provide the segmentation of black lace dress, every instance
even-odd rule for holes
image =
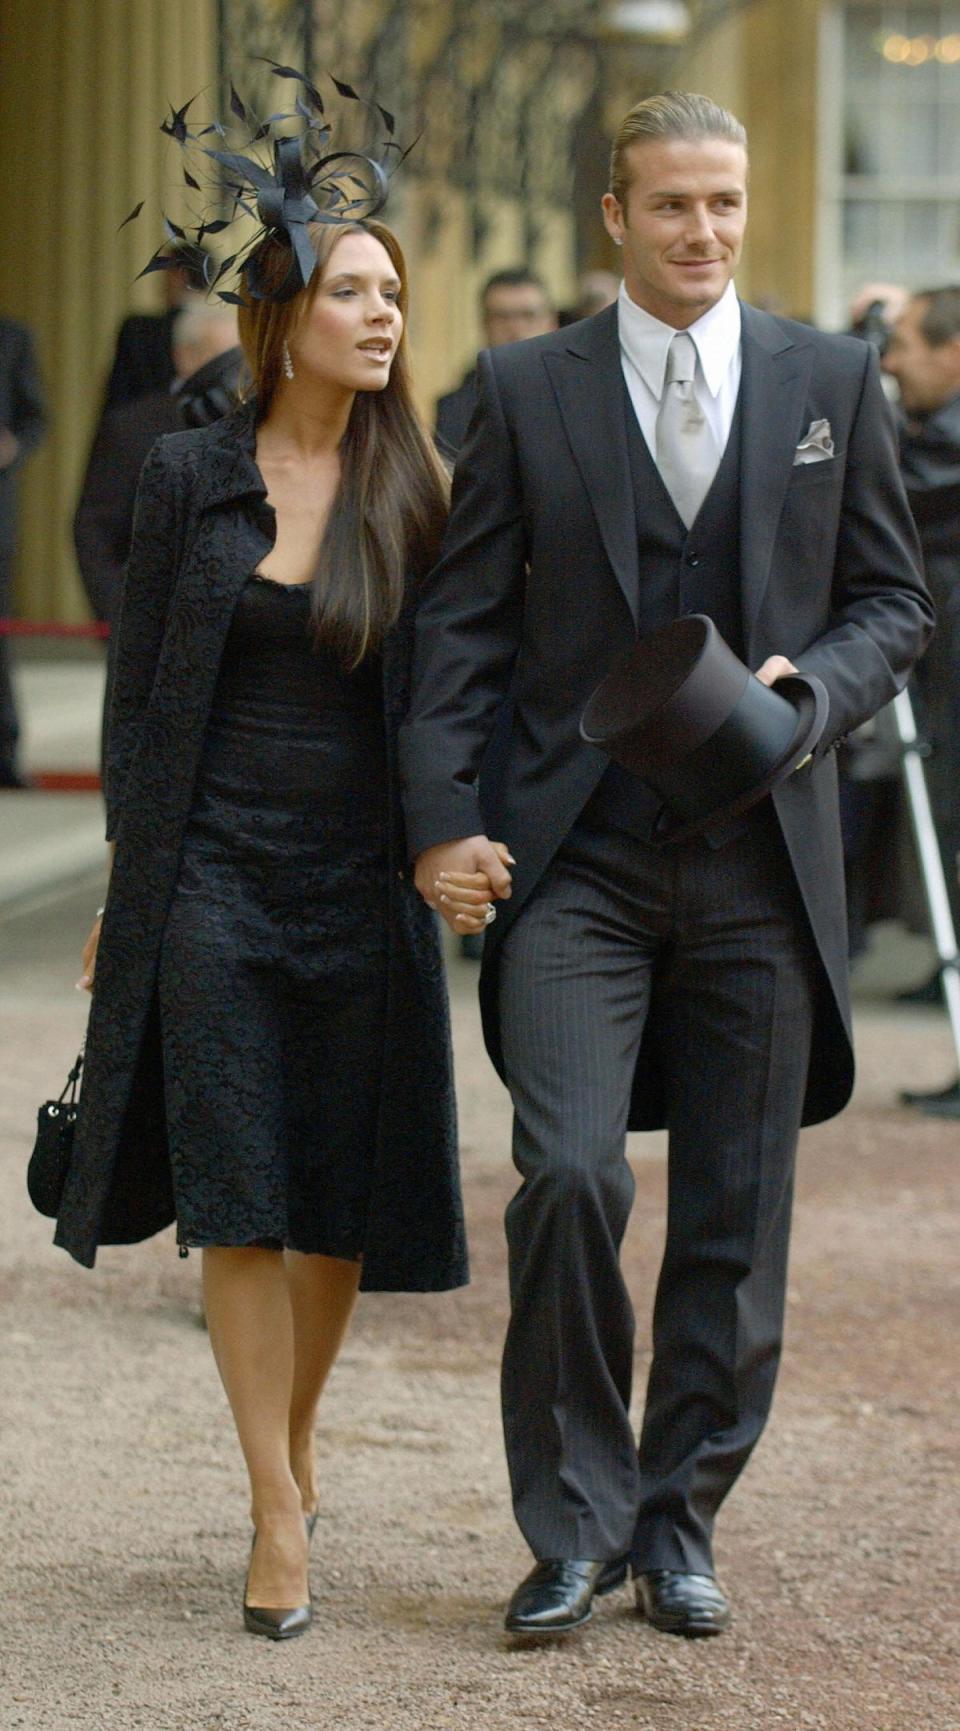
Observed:
[[[379,1111],[385,1028],[387,948],[387,798],[380,662],[373,656],[348,674],[329,651],[315,646],[309,628],[309,590],[253,576],[241,593],[225,647],[182,853],[179,879],[161,948],[159,983],[166,1105],[179,1241],[183,1245],[266,1245],[353,1259],[360,1254]]]

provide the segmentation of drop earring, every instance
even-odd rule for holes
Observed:
[[[295,376],[294,368],[290,354],[288,343],[285,341],[283,345],[282,356],[282,363],[284,375],[288,380],[292,380]]]

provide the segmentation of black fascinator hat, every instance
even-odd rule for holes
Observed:
[[[287,301],[306,287],[318,263],[306,229],[310,223],[344,224],[372,219],[385,207],[391,175],[409,153],[396,142],[394,116],[377,102],[366,102],[350,85],[330,76],[337,95],[366,107],[387,133],[378,155],[332,148],[332,129],[319,88],[305,73],[265,58],[275,75],[300,85],[293,107],[260,121],[231,84],[230,124],[215,120],[191,131],[186,118],[198,97],[171,111],[160,130],[176,141],[184,155],[183,181],[202,208],[194,225],[181,225],[163,216],[166,239],[138,276],[179,266],[186,248],[202,248],[207,237],[223,233],[244,216],[258,224],[240,246],[221,260],[206,258],[204,282],[224,302],[243,306],[249,299]],[[289,267],[279,284],[268,286],[260,268],[260,247],[269,235],[290,249]],[[245,291],[243,296],[219,285],[234,271],[240,275]],[[120,225],[121,229],[141,213],[142,200]],[[247,134],[232,149],[237,131]]]

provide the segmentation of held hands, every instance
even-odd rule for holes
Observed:
[[[495,899],[508,899],[511,893],[511,876],[507,867],[516,863],[504,843],[492,843],[483,835],[428,848],[416,861],[415,885],[427,904],[438,911],[452,930],[461,935],[481,932],[490,921]]]
[[[452,930],[461,935],[481,931],[495,915],[495,899],[508,899],[511,893],[511,875],[507,868],[515,863],[505,844],[491,842],[484,834],[438,845],[425,851],[418,857],[415,872],[415,885],[425,902],[440,913]],[[755,675],[767,687],[798,670],[789,659],[781,655],[767,657]]]

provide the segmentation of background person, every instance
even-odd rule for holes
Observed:
[[[159,314],[129,314],[120,325],[106,385],[104,411],[170,385],[176,374],[173,350],[173,327],[178,311],[193,300],[198,300],[207,293],[207,283],[204,268],[209,256],[202,246],[192,243],[179,243],[168,250],[176,264],[161,273],[166,308]]]
[[[600,269],[584,272],[577,283],[577,298],[572,306],[562,310],[558,316],[558,325],[562,328],[583,318],[593,316],[617,300],[621,280],[612,272]]]
[[[492,348],[555,330],[557,324],[556,313],[542,280],[529,268],[521,266],[500,270],[488,278],[481,291],[479,306],[484,346]],[[441,449],[455,459],[462,444],[476,404],[476,366],[469,368],[458,388],[438,398],[435,414],[435,434]]]
[[[172,328],[174,376],[171,384],[106,409],[99,423],[84,478],[73,526],[75,552],[83,586],[96,618],[114,628],[119,614],[124,575],[132,538],[137,487],[144,460],[158,437],[187,425],[204,425],[236,404],[241,378],[247,376],[237,338],[236,311],[223,303],[209,304],[196,300],[177,311]],[[106,733],[112,694],[113,652],[108,640],[101,732],[101,763],[106,764]],[[213,363],[221,361],[216,389],[207,400],[203,387]]]
[[[913,916],[901,865],[903,809],[900,757],[892,727],[881,717],[853,731],[839,748],[838,761],[840,814],[844,858],[849,954],[853,961],[868,951],[870,926],[879,920]],[[889,342],[891,327],[909,300],[909,292],[901,285],[876,280],[860,285],[849,306],[849,333],[872,343],[881,358]],[[885,377],[888,398],[895,399],[897,394],[892,378]],[[898,994],[899,1001],[912,1001],[917,994],[913,990]]]
[[[891,329],[910,298],[909,293],[903,286],[882,281],[866,283],[859,288],[850,304],[849,317],[851,334],[872,342],[881,356],[886,349]]]
[[[937,610],[937,630],[914,675],[922,728],[932,747],[925,770],[955,928],[960,935],[960,608],[960,286],[950,285],[916,292],[908,298],[893,323],[881,364],[899,387],[901,414],[899,430],[901,471],[920,538],[926,576]],[[903,1098],[937,1115],[960,1115],[960,1086],[956,1083],[932,1094],[909,1092]],[[932,995],[940,1002],[939,971],[930,983]]]
[[[661,1631],[716,1635],[731,1615],[713,1571],[714,1516],[748,1459],[769,1413],[781,1345],[794,1160],[799,1127],[838,1113],[850,1095],[853,1071],[835,762],[828,747],[894,697],[930,633],[932,616],[873,349],[739,304],[732,283],[747,220],[747,150],[740,122],[705,97],[673,91],[637,104],[617,130],[603,218],[625,261],[618,305],[559,334],[481,354],[477,409],[455,476],[450,529],[419,614],[411,717],[401,736],[407,826],[421,894],[436,905],[448,871],[485,871],[501,904],[487,941],[480,987],[488,1048],[514,1098],[514,1160],[523,1181],[507,1212],[512,1310],[503,1363],[504,1426],[516,1516],[537,1563],[509,1601],[508,1629],[559,1634],[589,1617],[593,1598],[635,1571],[638,1608]],[[765,684],[795,669],[820,677],[829,695],[829,718],[813,759],[738,823],[666,850],[654,844],[658,796],[581,740],[584,704],[618,654],[686,612],[704,612]],[[624,1132],[669,1126],[667,1237],[653,1317],[653,1352],[638,1453],[629,1417],[635,1323],[618,1256],[634,1193]],[[512,685],[514,722],[495,806],[482,812],[475,783],[492,721]],[[518,863],[510,875],[485,839],[488,823],[508,840]]]
[[[183,427],[182,394],[177,388],[217,356],[236,350],[239,376],[236,311],[222,304],[197,302],[182,308],[175,315],[171,330],[173,377],[166,385],[108,408],[99,423],[84,477],[73,526],[75,551],[83,585],[96,618],[112,625],[118,616],[124,573],[132,536],[137,485],[145,458],[158,437]]]
[[[20,465],[41,440],[46,429],[46,412],[32,335],[26,326],[9,318],[0,318],[0,618],[9,615],[16,539],[16,476]],[[20,730],[11,677],[8,639],[0,635],[0,789],[27,785],[17,766],[17,748]]]

